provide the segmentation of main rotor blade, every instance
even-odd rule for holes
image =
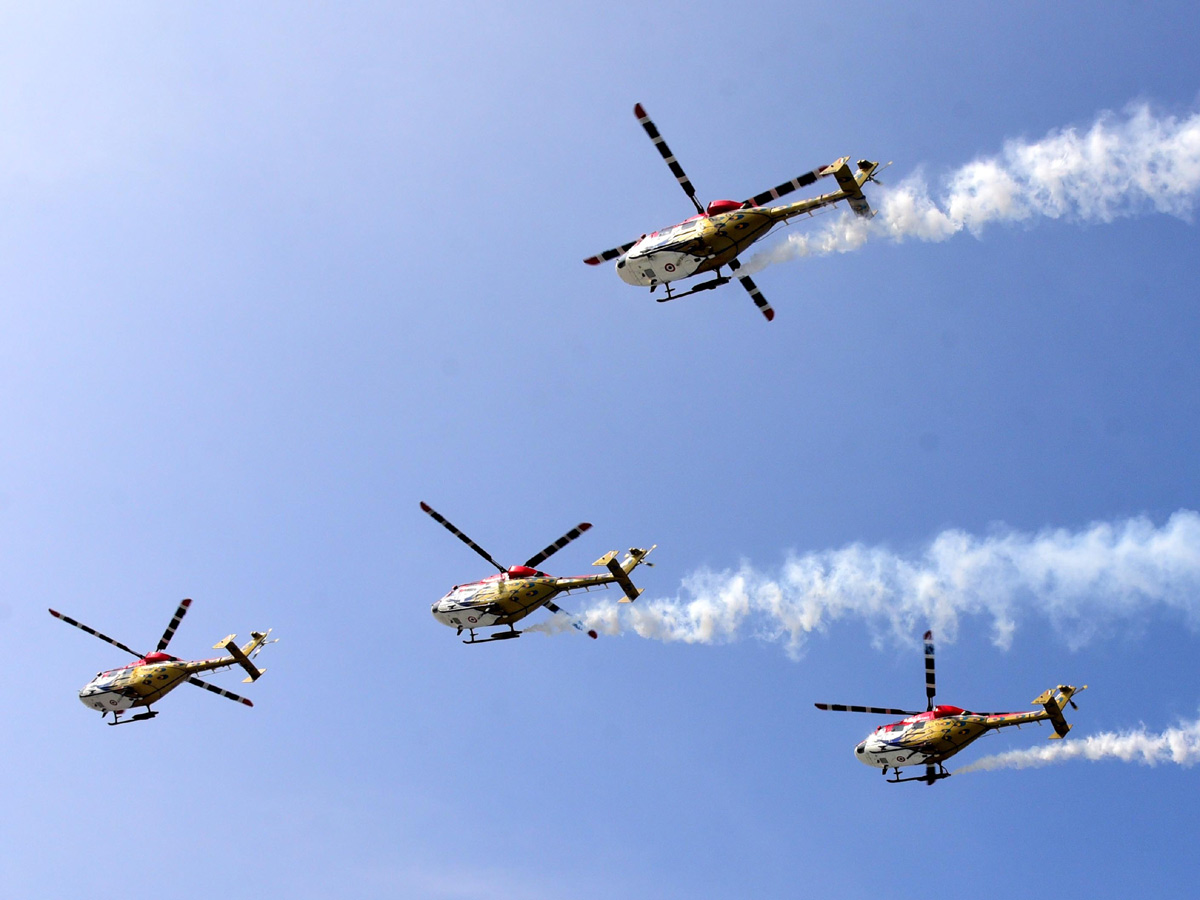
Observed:
[[[750,276],[737,276],[739,281],[745,290],[750,294],[751,298],[768,321],[772,321],[775,314],[773,309],[763,296]],[[736,272],[741,266],[740,262],[735,258],[729,262],[730,268]]]
[[[820,178],[833,174],[835,167],[827,165],[818,168],[799,176],[791,181],[786,182],[745,201],[742,207],[756,207],[814,183]]]
[[[524,566],[535,568],[546,559],[588,530],[592,527],[591,523],[582,522],[525,562]]]
[[[252,701],[202,680],[194,676],[188,676],[187,682],[211,692],[248,706],[253,706]]]
[[[674,176],[695,207],[698,213],[703,214],[705,210],[696,197],[694,188],[652,121],[648,116],[639,102],[634,109],[635,115],[642,126],[658,150]]]
[[[927,711],[933,709],[936,690],[934,647],[931,631],[927,631],[924,635],[925,669],[926,677]]]
[[[909,716],[920,714],[917,712],[893,708],[884,708],[864,706],[815,703],[817,709],[832,711],[844,711],[862,713]]]
[[[181,602],[158,644],[156,649],[160,652],[165,650],[191,604],[191,599],[184,599]]]
[[[476,543],[422,500],[420,504],[421,509],[427,513],[463,542],[469,546],[501,572],[507,572],[507,567],[501,565]]]
[[[598,265],[602,262],[611,260],[620,257],[636,244],[638,241],[631,241],[617,248],[606,250],[601,253],[585,259],[584,262],[589,265]]]
[[[70,617],[60,613],[52,609],[49,609],[50,614],[55,617],[131,654],[136,657],[142,657],[145,655],[134,650],[122,643]]]

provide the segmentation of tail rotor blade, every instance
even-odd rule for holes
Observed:
[[[525,566],[535,568],[556,552],[577,538],[592,527],[591,523],[583,522],[568,532],[525,562]]]
[[[136,657],[142,657],[145,655],[134,650],[122,643],[70,617],[60,613],[52,609],[48,609],[51,615],[77,628],[127,652]]]
[[[737,276],[739,281],[745,290],[749,293],[752,300],[768,321],[773,321],[775,313],[773,309],[763,296],[760,290],[750,276]],[[728,263],[735,272],[742,266],[736,258]]]
[[[495,567],[501,572],[507,572],[507,567],[501,565],[495,560],[481,547],[422,500],[420,504],[421,509],[429,515]]]
[[[634,107],[635,115],[675,177],[677,181],[694,205],[698,213],[704,214],[704,209],[696,197],[694,188],[664,140],[640,103]]]
[[[908,716],[918,714],[917,712],[894,708],[886,708],[852,705],[831,704],[815,703],[816,708],[829,711],[843,711],[861,713]]]
[[[925,670],[927,702],[927,711],[933,709],[936,690],[934,647],[931,631],[927,631],[924,636]]]
[[[194,676],[189,676],[186,681],[191,684],[202,688],[208,691],[247,706],[253,706],[252,701],[202,680]]]
[[[192,602],[192,599],[183,599],[180,604],[165,631],[156,648],[159,653],[166,649]]]

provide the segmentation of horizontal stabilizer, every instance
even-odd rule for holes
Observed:
[[[617,562],[614,553],[609,557],[606,565],[626,595],[618,602],[633,602],[643,592],[634,586],[625,569]]]
[[[1065,737],[1071,729],[1071,725],[1065,721],[1062,711],[1074,694],[1086,689],[1088,685],[1078,688],[1067,685],[1060,685],[1055,688],[1045,691],[1034,700],[1032,704],[1043,706],[1055,732],[1049,739],[1060,739]]]
[[[864,217],[872,217],[874,213],[860,188],[866,182],[877,168],[877,164],[866,160],[860,160],[858,164],[860,171],[857,178],[845,161],[833,172],[841,190],[845,193],[847,202],[855,214]]]
[[[613,576],[613,580],[623,589],[625,595],[620,602],[634,602],[644,591],[635,587],[629,576],[630,572],[639,565],[643,563],[644,559],[657,545],[653,545],[650,549],[631,548],[623,561],[617,562],[617,551],[611,551],[594,562],[593,566],[605,566]]]
[[[214,645],[214,649],[224,650],[232,657],[234,662],[243,667],[249,675],[242,682],[247,683],[255,681],[264,674],[266,670],[256,667],[251,661],[248,654],[254,653],[262,644],[268,633],[252,632],[252,641],[247,644],[245,649],[240,647],[234,642],[235,635],[231,635]]]

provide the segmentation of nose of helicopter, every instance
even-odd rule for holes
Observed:
[[[101,706],[97,707],[97,701],[96,697],[99,692],[95,685],[94,681],[87,684],[79,690],[78,695],[80,702],[90,709],[95,708],[104,708]]]
[[[875,764],[868,752],[867,740],[864,740],[857,745],[855,749],[856,758],[861,762],[870,766]]]
[[[616,270],[620,278],[626,283],[633,286],[644,286],[643,282],[635,271],[635,267],[631,265],[627,256],[623,256],[616,262]]]

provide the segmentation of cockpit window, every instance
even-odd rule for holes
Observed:
[[[446,595],[445,599],[455,603],[461,604],[469,602],[480,589],[478,585],[469,585],[456,588]]]

